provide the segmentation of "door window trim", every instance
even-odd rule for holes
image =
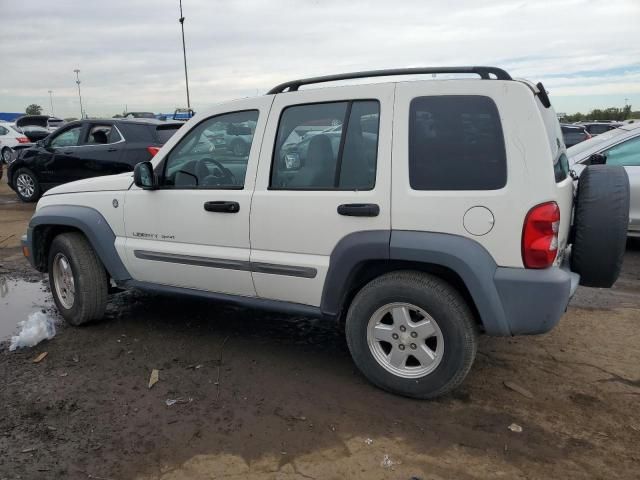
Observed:
[[[245,177],[241,186],[235,186],[231,185],[225,186],[200,187],[196,186],[182,186],[178,187],[162,185],[166,175],[166,170],[169,157],[181,143],[183,139],[190,134],[194,130],[204,123],[214,118],[233,114],[255,112],[259,115],[256,121],[256,126],[259,124],[260,117],[264,113],[258,108],[249,108],[239,110],[224,112],[212,115],[203,119],[188,130],[176,143],[171,149],[161,160],[154,169],[154,174],[156,169],[161,169],[161,175],[158,176],[158,186],[156,190],[200,190],[204,191],[213,190],[244,190],[246,181],[246,169],[245,172]],[[247,170],[250,160],[251,151],[254,145],[253,138],[255,135],[255,130],[247,156]]]
[[[382,101],[378,98],[350,98],[346,99],[319,101],[304,103],[296,103],[283,106],[278,117],[278,121],[273,142],[267,189],[269,191],[287,191],[291,192],[320,191],[365,191],[369,192],[375,190],[377,182],[380,132],[380,118],[382,115]],[[340,142],[338,154],[336,161],[336,175],[339,176],[342,165],[342,155],[346,138],[353,103],[358,102],[366,102],[369,101],[378,103],[378,129],[375,148],[376,156],[376,168],[373,183],[371,187],[366,189],[361,189],[334,187],[301,187],[297,188],[277,187],[272,187],[272,180],[278,133],[282,122],[282,117],[287,109],[294,107],[330,104],[346,103],[345,116],[343,120],[343,130]]]

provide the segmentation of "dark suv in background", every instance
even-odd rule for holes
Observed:
[[[563,137],[564,142],[567,148],[575,145],[585,140],[592,138],[592,136],[584,127],[579,125],[561,124],[561,129]]]
[[[7,174],[8,183],[22,201],[29,202],[36,201],[44,191],[61,184],[91,177],[116,174],[131,171],[138,162],[150,160],[160,148],[183,124],[179,122],[165,122],[149,119],[100,119],[76,121],[69,123],[32,147],[15,152],[9,163]]]

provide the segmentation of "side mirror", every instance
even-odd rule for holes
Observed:
[[[155,190],[157,187],[157,182],[156,182],[151,162],[145,161],[146,162],[141,162],[135,165],[134,170],[134,184],[140,188],[147,190]]]
[[[607,158],[605,154],[592,154],[588,159],[587,164],[590,165],[602,165],[606,164]]]

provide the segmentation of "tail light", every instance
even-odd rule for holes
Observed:
[[[20,143],[28,143],[31,141],[26,137],[16,137],[17,142]]]
[[[153,157],[159,152],[160,148],[161,147],[149,146],[148,145],[147,150],[150,154],[152,158]]]
[[[560,221],[560,210],[556,202],[548,202],[533,207],[528,213],[525,219],[524,223],[522,239],[522,255],[523,263],[526,268],[539,269],[550,267],[555,260],[558,248],[558,233]]]

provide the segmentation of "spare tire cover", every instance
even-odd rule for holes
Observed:
[[[628,175],[623,166],[593,165],[587,167],[579,177],[574,217],[574,235],[571,256],[571,270],[581,275],[580,284],[584,286],[609,288],[617,279],[620,272],[625,251],[627,231],[629,221],[630,191]]]

